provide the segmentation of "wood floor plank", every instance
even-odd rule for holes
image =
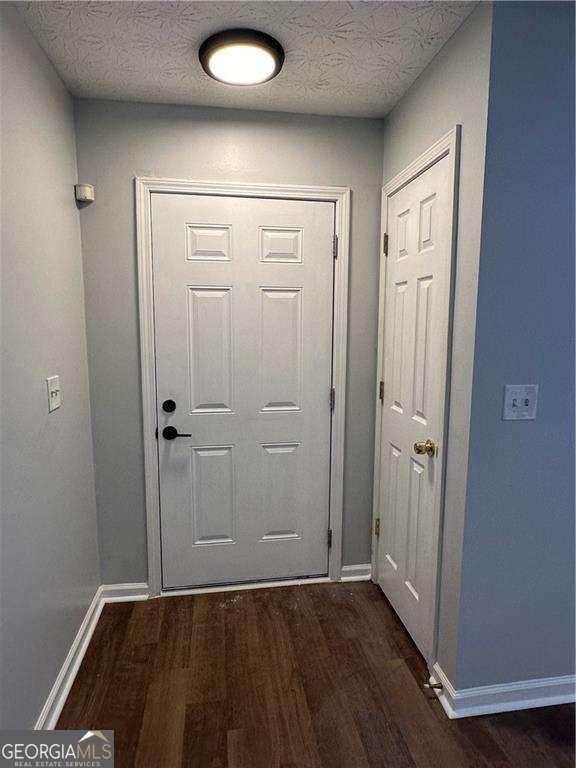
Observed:
[[[59,717],[58,727],[63,729],[90,728],[103,728],[102,724],[97,723],[102,704],[107,698],[109,686],[117,664],[130,618],[134,607],[134,603],[121,603],[105,605],[71,691]]]
[[[127,626],[121,653],[124,660],[130,660],[136,663],[150,663],[155,653],[161,634],[162,601],[158,599],[140,601],[133,603],[133,609]]]
[[[549,755],[551,764],[560,768],[569,766],[573,768],[575,762],[574,757],[575,705],[568,705],[563,707],[554,707],[540,708],[531,712],[531,730],[532,736]]]
[[[226,725],[226,709],[222,701],[205,701],[187,705],[183,745],[182,768],[226,768],[228,764],[227,756],[228,744]]]
[[[547,736],[539,721],[540,716],[538,711],[524,710],[518,712],[495,715],[487,721],[487,727],[499,745],[506,754],[513,768],[517,768],[528,765],[532,768],[551,768],[555,766],[574,766],[574,755],[573,748],[570,762],[566,760],[564,751]]]
[[[163,641],[158,644],[155,662],[155,670],[183,669],[188,667],[190,660],[190,646],[192,638],[193,614],[196,603],[193,598],[181,596],[171,596],[160,599],[160,635]]]
[[[132,768],[135,764],[148,689],[153,670],[151,666],[144,662],[135,663],[130,658],[120,659],[111,678],[105,699],[101,703],[96,720],[102,730],[114,730],[115,754],[115,768]]]
[[[574,707],[570,705],[449,721],[436,697],[422,687],[428,675],[427,666],[379,588],[371,583],[333,583],[166,598],[106,606],[59,720],[58,728],[114,729],[117,768],[405,768],[567,768],[574,765]]]
[[[260,590],[255,596],[259,636],[262,650],[261,663],[268,672],[269,684],[266,689],[266,712],[271,713],[280,731],[278,758],[280,765],[297,765],[301,768],[322,768],[322,763],[317,744],[311,715],[308,707],[304,688],[299,674],[289,626],[289,615],[290,593],[280,589],[273,590]]]
[[[194,597],[194,607],[190,629],[190,639],[186,666],[189,671],[188,677],[187,700],[189,704],[200,704],[210,702],[225,703],[227,686],[226,681],[226,605],[224,600],[214,600],[211,594]]]
[[[184,731],[186,720],[187,671],[176,667],[175,669],[157,671],[148,688],[145,709],[138,741],[138,747],[134,764],[134,768],[176,768],[182,764],[184,740]]]
[[[268,688],[270,684],[268,671],[261,663],[261,649],[254,596],[254,592],[244,591],[236,593],[228,593],[223,603],[226,610],[226,675],[229,694],[227,702],[228,760],[230,768],[279,768],[280,732],[275,712],[269,711],[267,707]]]
[[[365,710],[356,714],[355,718],[358,725],[359,730],[371,768],[416,768],[416,765],[410,753],[406,743],[394,721],[377,710]]]
[[[364,636],[378,645],[378,638],[385,638],[386,643],[389,647],[394,658],[406,659],[420,654],[410,636],[401,623],[379,586],[370,582],[352,583],[347,587],[354,587],[354,595],[366,625]]]
[[[331,768],[346,766],[353,768],[369,768],[369,764],[360,734],[354,720],[351,708],[341,688],[340,671],[330,652],[324,631],[314,608],[313,591],[307,589],[300,589],[290,628],[298,665],[313,723],[319,750],[324,766]]]
[[[227,715],[226,650],[226,600],[215,600],[213,595],[208,594],[195,597],[187,669],[186,700],[186,715],[182,765],[188,768],[225,768],[227,764],[227,748],[226,719]]]

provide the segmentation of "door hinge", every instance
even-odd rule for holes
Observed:
[[[379,386],[379,400],[383,402],[384,400],[384,381],[380,379]]]
[[[330,391],[330,398],[329,402],[330,404],[330,412],[334,411],[335,407],[335,389],[333,386]]]
[[[336,260],[338,257],[338,235],[334,233],[333,238],[333,258]]]
[[[327,538],[328,548],[331,548],[332,546],[332,529],[329,528],[327,531]]]
[[[383,238],[383,244],[382,244],[384,256],[388,256],[388,246],[389,240],[388,233],[384,233]]]
[[[374,533],[377,538],[380,534],[380,518],[376,518],[374,522]]]
[[[158,427],[156,427],[155,432],[155,437],[158,441]]]

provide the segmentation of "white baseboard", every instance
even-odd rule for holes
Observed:
[[[101,586],[96,591],[60,670],[37,720],[34,726],[35,729],[54,729],[71,687],[96,626],[104,605],[101,595]]]
[[[103,602],[105,603],[147,600],[149,596],[149,588],[147,583],[123,583],[117,584],[102,585],[100,588]]]
[[[368,581],[371,579],[372,569],[371,563],[365,563],[367,564],[347,565],[342,566],[341,573],[341,581]]]
[[[34,727],[37,730],[43,729],[50,730],[54,729],[94,632],[105,603],[114,602],[144,600],[148,598],[148,585],[144,583],[133,584],[101,585],[96,591],[49,694]]]
[[[506,684],[485,686],[456,690],[437,662],[432,667],[431,683],[442,683],[442,689],[435,691],[448,717],[452,719],[500,712],[511,711],[576,702],[576,676],[572,675],[528,680]]]

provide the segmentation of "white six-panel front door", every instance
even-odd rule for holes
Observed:
[[[425,657],[429,658],[432,650],[436,591],[437,559],[444,456],[444,420],[449,322],[453,207],[451,175],[453,158],[445,156],[390,197],[387,206],[388,255],[386,263],[383,372],[384,380],[380,441],[380,471],[378,507],[381,525],[378,559],[379,583]],[[436,445],[435,456],[415,452],[415,443],[430,440]]]
[[[328,202],[178,194],[152,194],[152,234],[161,518],[162,587],[169,588],[320,575],[327,573],[328,549],[331,415],[329,406],[332,354],[334,203]],[[170,440],[163,437],[166,425],[187,436]],[[163,402],[173,399],[176,409],[165,413]]]

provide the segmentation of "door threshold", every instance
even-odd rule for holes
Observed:
[[[282,579],[267,581],[260,581],[241,583],[237,583],[198,587],[193,587],[162,589],[160,596],[180,596],[224,592],[250,590],[275,587],[298,586],[309,584],[328,583],[332,581],[328,575],[323,576],[305,577],[294,579]]]

